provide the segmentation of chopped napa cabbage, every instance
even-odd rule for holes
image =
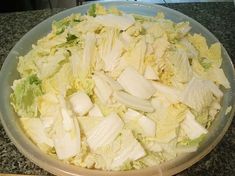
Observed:
[[[40,79],[44,79],[49,77],[53,75],[54,73],[58,71],[61,66],[60,63],[66,59],[68,55],[68,52],[63,50],[59,50],[53,55],[48,56],[42,59],[35,61],[38,69],[38,75]]]
[[[90,160],[86,160],[88,156],[90,156],[89,152],[89,148],[86,142],[85,138],[81,137],[81,148],[80,153],[75,156],[71,158],[70,159],[71,164],[76,165],[74,166],[78,166],[90,168],[92,167],[91,162],[88,161]],[[82,128],[81,131],[81,136],[83,135],[82,132]]]
[[[215,43],[210,46],[210,49],[208,46],[206,40],[203,36],[198,34],[193,34],[195,35],[189,35],[188,39],[195,47],[199,52],[201,57],[208,58],[210,62],[211,60],[212,65],[216,67],[220,67],[222,62],[221,53],[221,45],[219,43]]]
[[[156,141],[160,142],[167,143],[172,140],[176,138],[177,136],[176,132],[176,128],[175,127],[173,128],[168,128],[167,130],[161,129],[161,128],[157,130],[156,135],[157,133],[156,137]]]
[[[101,69],[105,69],[107,71],[113,71],[115,67],[119,64],[120,60],[120,57],[122,53],[122,44],[119,39],[119,31],[116,29],[110,29],[108,28],[103,30],[105,30],[105,32],[101,33],[100,38],[101,39],[97,40],[98,46],[98,51],[102,61],[104,62],[104,68]]]
[[[207,61],[209,60],[205,58],[195,58],[193,59],[192,60],[192,68],[194,72],[200,76],[206,74],[206,70],[207,72],[211,67],[211,63]]]
[[[82,92],[77,92],[73,94],[69,97],[69,100],[71,104],[74,111],[75,112],[79,115],[82,116],[86,114],[93,106],[93,104],[90,99],[88,95],[86,93]]]
[[[129,128],[138,133],[140,133],[144,135],[144,136],[153,137],[155,136],[156,130],[156,125],[154,121],[147,117],[143,115],[138,112],[131,109],[127,109],[129,110],[124,114],[123,119]],[[135,124],[136,123],[138,124]],[[139,129],[140,128],[142,129]]]
[[[53,93],[59,95],[65,96],[67,91],[71,86],[73,79],[71,76],[72,75],[72,71],[69,63],[67,63],[63,65],[60,70],[51,77],[47,79],[43,80],[42,81],[42,90],[45,92],[49,93]]]
[[[87,12],[87,14],[94,17],[98,14],[106,14],[106,10],[105,7],[102,6],[98,4],[92,4],[89,8]]]
[[[208,131],[196,121],[194,116],[189,110],[186,114],[186,116],[184,120],[181,125],[181,127],[185,132],[188,137],[192,140],[197,138],[201,136],[202,134],[206,134]]]
[[[85,136],[89,136],[92,132],[93,129],[105,119],[102,117],[96,117],[96,118],[89,116],[85,117],[77,117],[80,127],[81,131],[81,133],[85,135]]]
[[[188,109],[183,105],[179,104],[176,104],[172,105],[167,108],[167,112],[165,116],[158,120],[157,125],[156,135],[155,140],[158,142],[164,143],[168,143],[169,142],[177,137],[177,130],[179,127],[181,122],[184,120],[186,111]]]
[[[117,80],[121,85],[124,89],[124,90],[133,95],[139,98],[147,99],[152,96],[155,92],[155,89],[150,82],[149,82],[140,74],[137,71],[130,67],[127,67],[122,73]]]
[[[19,57],[19,61],[17,66],[17,70],[20,74],[22,77],[26,77],[30,75],[38,73],[37,72],[37,68],[35,63],[35,59],[36,60],[41,56],[37,53],[39,52],[35,49],[36,50],[32,50],[26,55],[24,57],[22,56]]]
[[[94,33],[87,33],[85,37],[85,44],[83,52],[83,54],[80,67],[79,76],[82,78],[86,77],[90,70],[91,63],[93,59],[94,55],[95,56],[94,52],[95,54],[95,48],[96,38]]]
[[[161,152],[163,150],[159,142],[153,141],[149,141],[145,140],[147,141],[143,141],[144,148],[152,152]]]
[[[174,72],[174,78],[178,81],[184,83],[190,81],[193,75],[193,71],[192,70],[188,59],[187,54],[184,50],[180,49],[176,49],[176,51],[169,52],[167,53],[167,57],[173,68]]]
[[[145,34],[145,32],[143,28],[142,27],[140,22],[136,21],[133,25],[126,30],[126,32],[130,35],[135,37],[140,36],[143,34]]]
[[[145,21],[144,23],[143,21],[143,26],[144,28],[147,32],[149,34],[152,36],[152,40],[151,40],[153,43],[154,39],[154,38],[158,38],[162,36],[163,34],[164,36],[164,31],[161,26],[160,24],[153,22]]]
[[[181,98],[181,102],[185,103],[185,104],[194,109],[198,111],[199,111],[204,107],[208,106],[214,99],[214,96],[218,98],[222,97],[223,94],[221,90],[212,82],[208,80],[204,80],[194,77],[188,84],[183,93]]]
[[[129,130],[122,130],[119,136],[111,143],[105,146],[99,148],[94,151],[96,153],[91,153],[86,156],[83,163],[86,167],[107,170],[119,170],[123,168],[125,164],[124,163],[137,160],[141,158],[146,154],[143,148],[138,141],[137,141]]]
[[[94,90],[93,90],[95,86],[94,80],[92,78],[88,78],[84,79],[76,78],[78,79],[71,80],[70,88],[67,90],[66,95],[67,96],[69,96],[76,92],[80,91],[85,93],[89,96],[95,95],[94,94]]]
[[[99,107],[97,106],[99,105],[94,104],[93,108],[89,111],[88,116],[93,117],[103,117],[103,115]]]
[[[118,65],[120,61],[120,57],[122,53],[123,49],[121,41],[116,39],[115,42],[114,42],[112,47],[109,52],[104,55],[102,59],[104,60],[105,66],[105,71],[111,71]]]
[[[208,57],[212,62],[214,66],[219,67],[220,67],[222,63],[221,52],[221,47],[220,43],[215,43],[211,45],[209,49]]]
[[[156,66],[155,69],[157,70],[159,77],[159,82],[160,82],[165,85],[168,86],[172,86],[177,88],[178,87],[173,84],[173,78],[174,74],[173,70],[171,66],[167,60],[166,58],[164,58],[160,59],[160,60],[156,62]]]
[[[30,75],[29,77],[23,78],[19,80],[15,80],[12,87],[13,91],[13,92],[10,97],[11,99],[11,103],[13,106],[18,115],[22,117],[36,117],[38,114],[38,109],[37,98],[43,94],[41,87],[41,82],[36,75]]]
[[[154,111],[154,109],[150,102],[146,100],[142,99],[139,98],[126,93],[122,91],[117,91],[114,95],[117,100],[118,101],[128,107],[138,110],[146,112],[150,112]]]
[[[156,90],[158,92],[162,94],[166,97],[172,102],[178,102],[180,99],[181,91],[177,89],[163,84],[155,81],[152,82],[152,83]]]
[[[40,52],[38,53],[40,56],[45,55],[49,55],[47,54],[52,53],[56,51],[56,49],[60,48],[61,47],[66,46],[67,42],[67,38],[68,32],[66,29],[66,31],[59,35],[58,35],[51,33],[49,34],[45,37],[39,40],[38,41],[36,46],[32,46],[37,50]]]
[[[213,68],[215,69],[210,69],[207,74],[209,75],[207,76],[209,80],[210,79],[212,81],[216,82],[218,84],[222,85],[226,88],[228,88],[226,89],[230,88],[230,84],[224,73],[224,71],[220,68]]]
[[[66,131],[70,131],[73,127],[73,120],[71,116],[66,108],[61,108],[61,114],[63,118],[63,127]]]
[[[147,65],[144,73],[144,77],[147,79],[152,80],[159,80],[159,78],[155,71],[151,66]]]
[[[145,152],[143,148],[134,137],[130,131],[126,131],[121,134],[121,145],[120,149],[117,153],[115,158],[113,160],[111,166],[115,171],[115,168],[120,167],[125,161],[130,160],[136,160],[144,156],[145,156]]]
[[[122,13],[122,12],[118,10],[118,9],[114,7],[109,7],[111,8],[107,9],[103,6],[99,4],[92,4],[89,9],[87,13],[88,13],[88,15],[95,17],[95,16],[100,15],[104,15],[109,13],[112,14],[121,15]]]
[[[191,25],[190,27],[189,22],[179,22],[181,23],[177,23],[175,27],[177,32],[178,32],[179,37],[183,37],[185,35],[191,30]]]
[[[164,161],[164,159],[161,155],[161,154],[153,152],[149,152],[146,156],[140,159],[133,162],[132,161],[132,165],[131,166],[135,169],[140,169],[148,167],[150,167],[158,165],[162,162]],[[161,173],[161,171],[158,172]]]
[[[101,78],[108,83],[113,90],[118,90],[116,91],[121,90],[123,89],[121,85],[111,77],[104,74],[100,72],[97,72],[96,75],[97,75]]]
[[[87,13],[88,13],[88,15],[95,17],[96,15],[96,4],[92,4],[89,9]]]
[[[181,141],[177,143],[176,152],[180,154],[181,153],[189,153],[194,152],[198,149],[199,145],[205,137],[205,134],[203,134],[197,138],[193,139],[193,140],[188,137],[186,137]]]
[[[127,50],[131,44],[132,40],[133,42],[133,37],[132,37],[126,32],[122,32],[120,36],[120,40],[122,43],[123,47]]]
[[[39,97],[38,98],[38,109],[40,113],[40,118],[45,128],[51,128],[53,125],[57,117],[60,116],[61,111],[60,110],[60,102],[58,98],[55,94],[49,93],[47,93]]]
[[[117,79],[123,71],[128,65],[127,61],[126,61],[124,56],[123,55],[120,59],[120,62],[119,63],[112,72],[109,72],[108,75],[115,79]]]
[[[152,113],[148,113],[148,117],[149,117],[157,122],[158,120],[159,119],[160,119],[166,116],[167,112],[169,106],[175,103],[176,102],[173,102],[167,99],[166,97],[162,96],[157,96],[159,97],[155,97],[151,99],[151,103],[154,108],[155,111]]]
[[[134,68],[139,72],[142,73],[144,68],[144,60],[147,47],[146,44],[145,38],[143,38],[139,40],[128,54],[127,52],[124,58],[128,63],[128,64]]]
[[[71,48],[69,51],[71,52],[70,61],[72,69],[72,73],[74,77],[79,77],[81,65],[82,53],[78,48]]]
[[[132,15],[129,15],[125,14],[121,16],[116,15],[112,14],[109,14],[105,15],[100,15],[95,17],[95,21],[99,23],[103,26],[107,27],[111,27],[116,28],[121,30],[125,30],[131,26],[135,23],[135,20]]]
[[[38,118],[20,118],[20,121],[26,133],[33,141],[36,145],[45,152],[49,151],[48,150],[54,146],[52,139],[50,139],[47,135],[44,127],[40,119]]]
[[[58,21],[54,21],[52,25],[52,31],[57,35],[58,35],[64,32],[65,30],[69,25],[71,21],[70,21],[72,16],[70,17],[68,17]]]
[[[140,113],[130,108],[128,108],[123,117],[124,122],[127,123],[132,120],[134,120],[138,119],[141,115]]]
[[[97,149],[99,147],[105,146],[114,140],[120,132],[123,126],[123,122],[122,121],[118,115],[114,113],[113,113],[103,119],[101,123],[100,123],[93,129],[91,133],[87,138],[87,142],[90,148],[93,150]]]
[[[230,84],[224,73],[224,71],[220,68],[215,68],[217,67],[213,68],[207,69],[209,70],[205,72],[200,75],[205,79],[208,79],[220,85],[222,85],[226,88],[228,88],[226,89],[230,88]]]
[[[207,126],[208,128],[210,125],[211,121],[213,121],[216,115],[221,108],[221,106],[218,98],[216,101],[215,99],[214,103],[213,101],[208,111],[209,115],[210,118],[208,119]]]
[[[145,135],[147,136],[154,137],[156,132],[156,125],[154,121],[145,116],[141,116],[143,117],[139,118],[138,122],[143,129]]]
[[[183,45],[183,47],[187,54],[188,58],[197,58],[198,56],[198,52],[192,44],[185,38],[184,38],[180,40],[179,43],[182,47]]]
[[[199,58],[198,57],[198,61],[200,65],[205,69],[203,70],[206,70],[212,67],[212,62],[209,62],[211,61],[207,58],[203,57]]]
[[[177,139],[175,139],[171,140],[168,144],[164,143],[161,143],[161,146],[163,150],[162,152],[163,158],[167,159],[165,160],[170,160],[174,159],[177,155],[176,149],[177,147]]]
[[[113,92],[113,91],[109,84],[106,82],[100,77],[96,75],[93,75],[93,79],[95,82],[95,86],[94,90],[96,94],[101,101],[102,103],[106,103],[109,99]]]
[[[204,108],[200,111],[202,112],[198,112],[194,110],[191,110],[192,114],[196,117],[195,118],[197,121],[198,122],[204,127],[209,127],[209,124],[207,123],[210,123],[209,112],[210,110],[206,108]],[[214,108],[210,108],[213,109],[214,111]],[[217,114],[217,111],[216,112]]]
[[[78,125],[77,119],[73,118],[72,128],[68,131],[65,129],[64,129],[62,120],[60,119],[57,120],[55,126],[55,133],[52,138],[54,142],[55,150],[58,157],[58,158],[62,160],[70,158],[76,155],[80,152],[81,147],[80,130],[79,123]]]
[[[193,34],[195,35],[189,35],[188,39],[194,46],[199,52],[202,57],[205,57],[208,51],[208,46],[206,42],[206,40],[202,35],[198,34]]]
[[[112,96],[111,100],[110,98],[111,102],[110,104],[104,103],[97,97],[94,97],[94,103],[98,105],[103,115],[106,116],[113,112],[115,112],[119,115],[122,116],[125,111],[126,111],[127,107],[124,105],[116,101]]]
[[[162,37],[158,38],[154,41],[153,47],[155,52],[155,56],[158,58],[156,59],[160,59],[164,54],[166,50],[169,46],[169,41],[168,43],[167,35],[163,35]]]

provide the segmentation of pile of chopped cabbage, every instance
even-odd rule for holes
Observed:
[[[27,135],[42,151],[67,163],[83,167],[106,170],[123,170],[138,169],[156,165],[174,158],[183,153],[195,152],[208,131],[209,127],[220,109],[220,101],[224,94],[219,87],[230,88],[230,85],[221,67],[221,47],[218,42],[208,46],[206,40],[202,35],[189,33],[191,27],[188,22],[175,23],[170,20],[164,18],[164,14],[159,13],[154,17],[150,17],[124,13],[115,8],[105,9],[102,5],[97,4],[91,6],[86,15],[74,14],[52,24],[52,31],[46,36],[39,40],[26,55],[19,58],[18,69],[22,79],[15,80],[12,87],[11,102]]]

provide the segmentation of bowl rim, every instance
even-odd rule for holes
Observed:
[[[90,175],[99,176],[104,175],[116,176],[125,174],[129,176],[140,175],[170,175],[178,173],[183,170],[189,167],[198,161],[211,151],[219,142],[222,138],[230,125],[232,121],[235,111],[234,96],[233,99],[232,109],[226,123],[223,127],[218,136],[213,139],[209,145],[203,148],[202,148],[201,144],[199,148],[200,152],[197,156],[193,153],[182,156],[183,159],[187,157],[187,160],[183,160],[183,164],[179,164],[169,170],[169,168],[175,160],[170,161],[159,165],[138,170],[122,171],[105,171],[88,169],[77,166],[66,164],[45,154],[41,151],[24,135],[22,139],[21,138],[22,128],[21,130],[18,124],[14,132],[19,132],[17,135],[13,134],[12,129],[10,129],[3,116],[2,107],[0,107],[0,118],[3,126],[7,134],[18,150],[30,160],[37,165],[50,172],[57,175]],[[39,26],[60,16],[61,15],[68,13],[72,10],[78,10],[77,13],[83,7],[88,7],[98,2],[92,2],[81,6],[74,7],[60,12],[46,19],[34,27],[23,36],[16,44],[11,50],[4,62],[1,69],[0,74],[0,80],[4,80],[3,72],[7,72],[6,71],[10,62],[11,57],[16,56],[14,52],[20,43],[26,38],[29,33],[33,33]],[[98,3],[103,5],[107,4],[116,5],[135,6],[153,8],[160,8],[169,11],[187,18],[190,22],[194,22],[198,26],[206,32],[209,33],[211,37],[218,41],[218,39],[207,29],[202,25],[195,20],[180,12],[163,6],[150,3],[122,1],[113,1],[109,2],[100,2]],[[230,57],[227,52],[221,44],[221,48],[228,59],[229,64],[233,65]],[[234,68],[232,68],[233,78],[235,78],[235,73]],[[23,142],[29,146],[27,148],[23,147]],[[40,159],[42,154],[44,154],[44,160]]]

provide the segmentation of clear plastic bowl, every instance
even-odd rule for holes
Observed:
[[[0,74],[0,114],[2,123],[8,135],[20,152],[22,152],[26,157],[39,166],[48,171],[56,175],[74,175],[99,176],[103,175],[116,176],[128,176],[173,175],[189,167],[198,161],[213,149],[223,136],[231,123],[234,113],[235,75],[231,60],[225,49],[222,46],[222,54],[223,60],[222,67],[224,70],[227,77],[231,84],[231,89],[224,91],[224,99],[221,101],[222,107],[220,111],[212,125],[206,138],[201,144],[198,150],[193,153],[182,155],[171,161],[162,164],[158,166],[150,167],[145,169],[128,171],[114,171],[116,172],[87,169],[76,166],[66,164],[43,153],[27,138],[19,124],[18,118],[9,102],[9,96],[11,92],[11,86],[13,81],[19,77],[16,68],[18,60],[17,57],[21,55],[25,55],[31,48],[32,44],[37,42],[36,41],[40,38],[46,35],[51,29],[51,23],[55,20],[61,19],[73,13],[80,13],[84,14],[90,6],[90,4],[85,5],[66,10],[49,18],[36,26],[25,35],[21,39],[10,52],[3,65]],[[218,41],[214,35],[210,33],[207,29],[194,20],[174,10],[157,5],[133,2],[101,2],[101,4],[107,7],[114,6],[128,13],[134,13],[144,15],[153,16],[160,11],[165,13],[166,17],[176,22],[185,21],[189,21],[192,27],[192,32],[200,33],[207,38],[208,43],[210,44]],[[231,112],[226,115],[224,114],[228,106],[232,106]]]

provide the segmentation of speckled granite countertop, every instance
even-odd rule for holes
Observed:
[[[165,6],[178,10],[193,18],[209,29],[220,41],[224,46],[235,64],[235,34],[234,36],[235,28],[235,9],[233,3],[192,3],[190,4],[165,4]],[[233,120],[232,124],[220,143],[215,148],[213,151],[200,161],[188,169],[176,175],[179,176],[231,176],[235,175],[235,120]],[[50,16],[61,11],[61,9],[51,10],[43,10],[22,12],[12,13],[0,14],[0,67],[10,50],[21,37],[37,24]],[[32,163],[21,154],[19,152],[7,136],[3,128],[0,123],[0,173],[14,173],[23,174],[46,175],[52,175]]]

